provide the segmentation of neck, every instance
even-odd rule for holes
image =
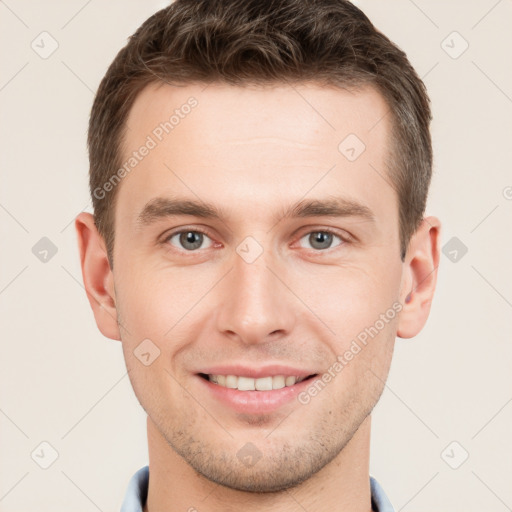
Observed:
[[[232,489],[218,484],[207,479],[196,471],[179,455],[170,446],[148,416],[147,425],[150,475],[147,501],[143,512],[165,511],[169,512],[186,511],[216,512],[220,510],[228,512],[242,509],[246,512],[262,512],[270,509],[274,512],[289,512],[301,509],[311,512],[331,511],[371,512],[371,495],[369,479],[370,415],[363,422],[352,438],[335,458],[309,479],[292,488],[277,492],[265,493],[254,493]]]

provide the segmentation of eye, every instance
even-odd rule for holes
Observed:
[[[338,246],[345,242],[343,238],[332,231],[328,230],[319,230],[315,231],[311,231],[299,240],[306,240],[310,245],[312,249],[319,250],[324,250],[332,248],[333,238],[337,238],[341,241],[336,245],[334,247]]]
[[[202,246],[206,238],[210,244],[202,248],[207,248],[211,246],[211,240],[206,234],[201,231],[197,230],[183,230],[170,234],[165,240],[165,242],[168,242],[172,245],[180,249],[184,249],[187,251],[194,251]]]

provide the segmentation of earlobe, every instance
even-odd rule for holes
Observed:
[[[403,338],[410,338],[416,336],[424,326],[428,318],[437,280],[437,271],[440,255],[440,242],[441,222],[435,217],[428,217],[423,219],[418,229],[411,238],[405,260],[400,300],[403,305],[398,324],[397,336]]]
[[[108,259],[104,242],[95,225],[93,214],[83,212],[75,219],[75,225],[78,241],[82,274],[87,296],[94,314],[97,326],[104,336],[116,340],[121,340],[117,318],[113,276]]]

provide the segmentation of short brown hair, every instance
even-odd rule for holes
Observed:
[[[108,193],[97,194],[121,166],[121,154],[128,114],[137,96],[145,86],[162,81],[172,84],[224,82],[232,85],[267,84],[283,82],[312,82],[355,89],[365,85],[374,86],[386,100],[392,120],[392,144],[388,157],[389,178],[398,196],[401,255],[403,260],[410,238],[421,222],[425,208],[432,171],[432,149],[429,128],[431,113],[425,86],[409,62],[405,53],[375,28],[364,13],[347,0],[177,0],[147,19],[129,39],[125,47],[120,50],[100,84],[91,112],[88,135],[88,145],[90,164],[90,186],[96,225],[106,244],[110,264],[113,269],[114,213],[117,187],[112,187]]]

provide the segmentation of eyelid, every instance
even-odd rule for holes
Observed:
[[[321,226],[308,226],[303,229],[305,230],[300,230],[297,240],[301,239],[308,234],[321,232],[324,233],[329,233],[334,235],[340,238],[344,242],[351,242],[355,241],[355,237],[354,237],[347,232],[336,228]]]
[[[199,232],[208,236],[211,238],[207,230],[201,227],[195,226],[180,226],[179,228],[171,229],[170,231],[166,231],[161,237],[162,241],[166,241],[173,236],[177,234],[180,234],[184,232]]]

